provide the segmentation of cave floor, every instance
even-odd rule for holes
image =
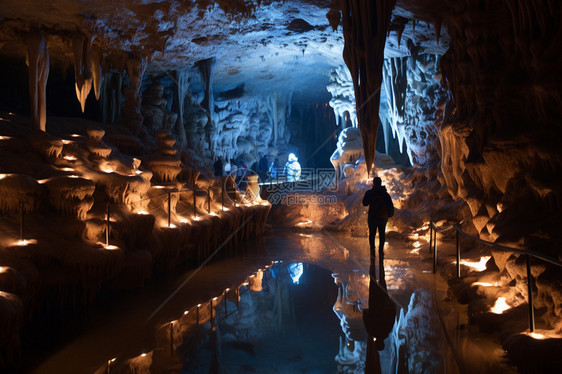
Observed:
[[[367,239],[363,237],[352,237],[347,233],[298,231],[282,228],[275,228],[263,237],[248,242],[235,258],[222,258],[219,253],[213,261],[198,269],[154,279],[142,290],[114,295],[102,293],[97,304],[79,312],[66,314],[57,321],[40,323],[24,334],[23,363],[17,368],[17,372],[50,373],[69,373],[94,372],[112,358],[124,359],[135,357],[154,348],[154,332],[156,327],[167,321],[174,320],[186,310],[221,294],[228,287],[236,287],[246,281],[250,275],[276,261],[300,262],[321,267],[350,280],[355,276],[368,279],[370,261]],[[419,249],[413,248],[411,243],[401,239],[389,238],[385,251],[385,275],[389,296],[406,314],[411,295],[424,289],[432,297],[431,312],[438,316],[440,323],[432,327],[439,338],[440,354],[443,358],[438,372],[467,372],[466,368],[479,368],[484,372],[516,372],[504,359],[498,336],[482,334],[468,323],[467,308],[447,296],[447,283],[440,274],[431,274],[432,264],[426,241]],[[454,242],[439,241],[440,265],[454,262]],[[356,286],[362,305],[368,305],[368,287]],[[390,359],[387,346],[380,356],[383,374]]]

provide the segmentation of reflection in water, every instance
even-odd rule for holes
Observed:
[[[182,373],[251,373],[336,372],[336,365],[333,359],[337,352],[337,342],[340,332],[330,306],[336,296],[336,289],[331,283],[330,272],[321,268],[300,263],[274,262],[271,267],[261,270],[242,285],[237,297],[218,300],[213,304],[215,324],[205,321],[206,326],[201,325],[198,336],[199,342],[187,356],[182,369]],[[232,311],[226,316],[225,310]]]
[[[369,294],[369,308],[363,311],[363,323],[368,334],[367,345],[367,349],[365,361],[365,373],[382,373],[381,364],[379,352],[385,348],[384,340],[388,337],[390,332],[393,328],[396,315],[396,306],[387,293],[383,260],[382,256],[379,256],[379,284],[375,278],[375,263],[371,262],[370,271]]]

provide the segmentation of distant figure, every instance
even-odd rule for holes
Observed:
[[[294,153],[290,153],[288,157],[288,160],[284,167],[283,174],[286,175],[288,183],[289,182],[299,181],[301,174],[301,167],[299,163],[298,164],[298,159]]]
[[[231,175],[235,177],[237,176],[238,168],[235,162],[231,158],[230,162],[231,166],[230,176]]]
[[[394,208],[391,197],[386,191],[386,187],[382,186],[382,181],[380,177],[375,177],[373,180],[373,188],[367,191],[365,194],[362,202],[363,206],[369,206],[368,216],[369,236],[370,254],[373,259],[376,255],[374,242],[377,228],[379,232],[379,256],[384,256],[383,247],[384,249],[386,225],[389,217],[392,217],[394,213]]]
[[[231,171],[231,165],[230,160],[227,159],[226,164],[224,166],[224,173],[227,175],[229,175]]]
[[[265,180],[267,175],[268,169],[269,167],[267,158],[265,154],[264,153],[260,153],[260,159],[258,163],[257,170],[258,174],[260,177],[260,179]]]
[[[223,166],[222,157],[219,156],[219,157],[215,162],[213,165],[214,171],[214,175],[217,177],[222,177],[223,175]]]
[[[270,181],[271,181],[277,178],[278,169],[277,171],[278,166],[277,162],[275,158],[271,156],[268,156],[267,159],[268,163],[267,176],[269,180]]]

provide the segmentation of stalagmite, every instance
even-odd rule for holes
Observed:
[[[83,35],[75,35],[72,41],[74,56],[75,84],[76,95],[81,105],[82,112],[84,112],[86,100],[92,86],[92,58],[90,45],[90,41]]]
[[[384,47],[391,14],[396,0],[363,1],[359,0],[333,0],[331,7],[340,10],[342,14],[342,23],[345,41],[345,45],[343,53],[344,60],[351,73],[354,84],[357,112],[358,124],[362,134],[367,171],[370,172],[374,159],[377,134],[379,120],[378,115],[380,96],[380,88],[382,81],[382,70],[384,55]]]
[[[29,83],[31,114],[31,120],[33,127],[42,131],[46,131],[46,88],[49,71],[49,56],[46,42],[42,33],[38,32],[31,32],[26,36],[27,52],[27,61],[29,69]]]

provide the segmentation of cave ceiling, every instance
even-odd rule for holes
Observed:
[[[147,75],[161,75],[174,70],[189,70],[193,72],[192,88],[199,86],[194,62],[209,58],[215,58],[214,82],[215,92],[230,90],[243,83],[248,94],[266,91],[286,91],[301,92],[302,96],[312,98],[325,97],[330,70],[343,63],[342,53],[344,41],[341,26],[335,32],[330,26],[326,17],[331,2],[327,0],[261,1],[257,2],[240,0],[196,1],[155,0],[133,1],[94,0],[90,1],[60,0],[43,1],[23,0],[0,0],[0,54],[23,60],[25,53],[24,37],[29,30],[40,29],[47,38],[52,68],[71,66],[73,60],[72,39],[75,35],[83,34],[103,51],[105,71],[112,68],[124,71],[127,58],[146,58],[148,62]],[[413,46],[422,52],[442,54],[447,50],[447,34],[443,29],[438,43],[433,24],[415,25],[412,21],[414,14],[398,7],[394,12],[393,23],[386,46],[385,56],[391,57],[411,55]],[[400,23],[405,24],[399,45],[398,38]]]

